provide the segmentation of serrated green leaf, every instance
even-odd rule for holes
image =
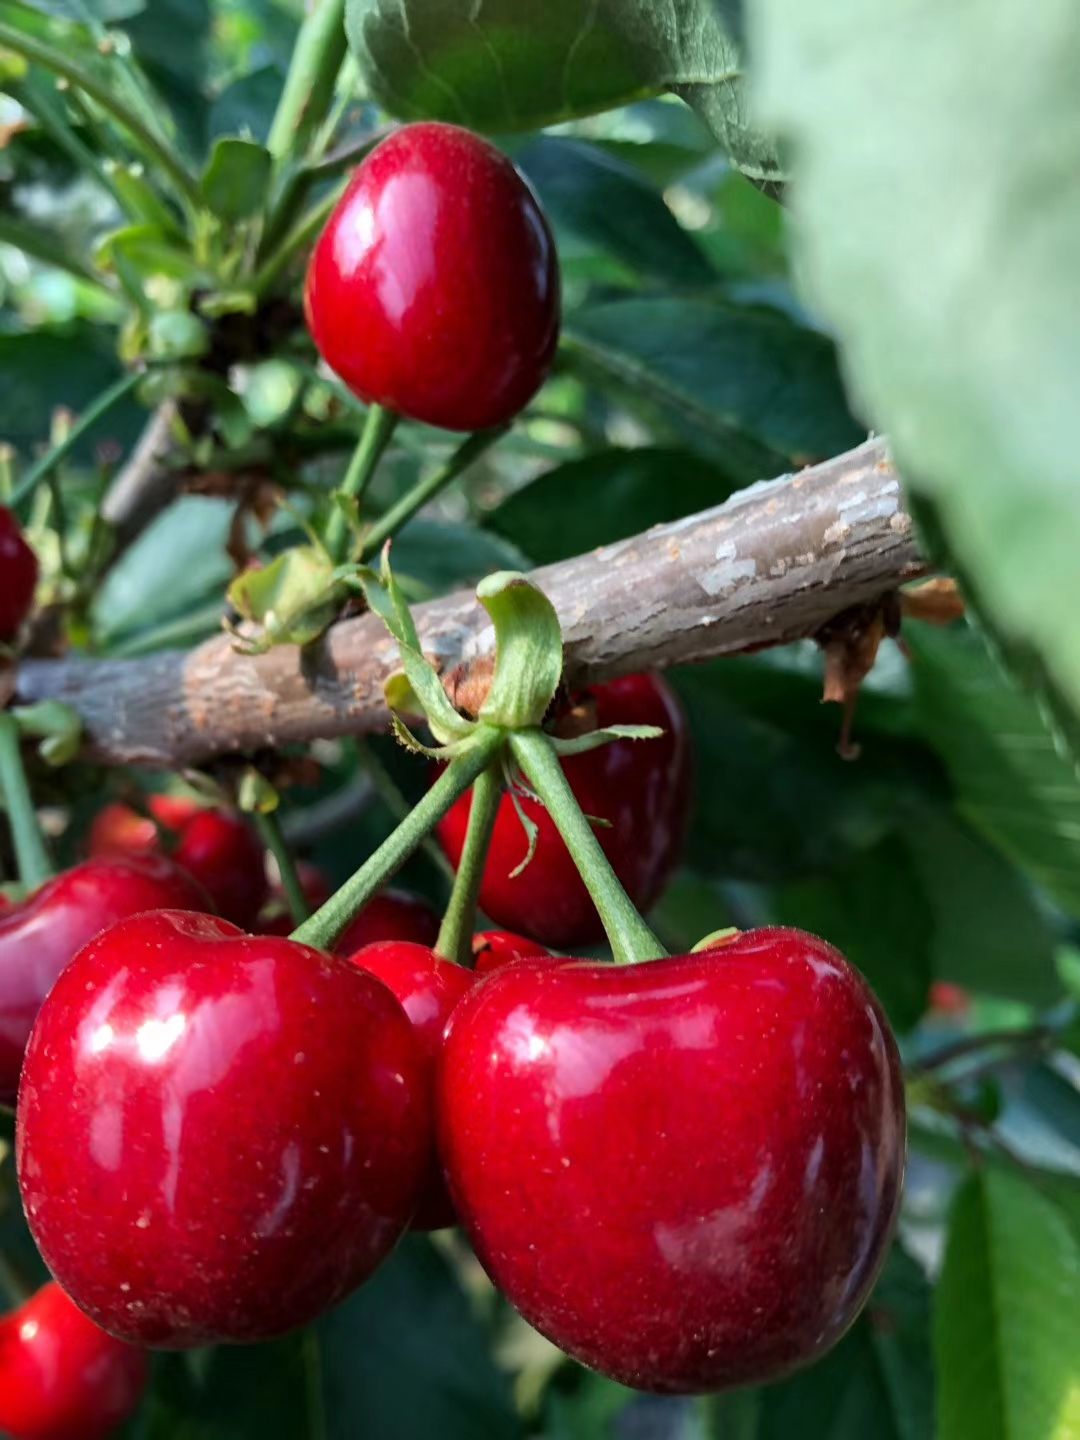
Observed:
[[[866,434],[849,414],[830,341],[820,333],[798,326],[779,312],[708,297],[689,299],[630,299],[589,306],[567,317],[564,342],[569,360],[585,374],[633,392],[638,402],[653,406],[682,435],[725,461],[730,474],[747,482],[855,446]]]
[[[273,161],[268,150],[253,140],[234,137],[224,137],[216,140],[200,182],[201,193],[206,204],[219,218],[232,222],[248,218],[260,210],[267,198]]]
[[[483,131],[535,129],[667,91],[679,94],[698,111],[739,167],[759,181],[774,182],[781,176],[772,145],[749,124],[739,48],[711,0],[545,0],[543,7],[530,0],[348,0],[347,25],[350,44],[372,97],[402,119],[440,118]]]
[[[967,626],[944,631],[912,623],[905,632],[912,653],[919,725],[947,765],[959,809],[970,824],[1049,892],[1070,913],[1080,916],[1080,780],[1071,761],[1062,757],[1034,699],[1016,688],[999,668],[976,633]]]
[[[791,193],[806,289],[842,337],[849,376],[868,420],[887,432],[912,495],[931,498],[945,537],[998,635],[1034,669],[1037,663],[1064,704],[1080,715],[1080,569],[1075,561],[1080,528],[1080,456],[1073,441],[1080,356],[1080,268],[1075,264],[1080,202],[1073,161],[1080,135],[1080,14],[1072,0],[1044,0],[1035,7],[978,0],[943,6],[924,0],[897,0],[868,7],[862,0],[757,0],[748,11],[762,113],[790,138],[794,176]]]
[[[515,492],[484,518],[484,525],[517,544],[537,564],[551,563],[642,532],[651,526],[693,514],[725,500],[737,487],[721,465],[695,455],[691,450],[644,448],[605,450],[556,466]]]
[[[970,1177],[957,1196],[951,1216],[945,1262],[935,1301],[935,1348],[938,1367],[938,1440],[1076,1440],[1080,1433],[1080,1247],[1060,1212],[1031,1185],[1013,1173],[987,1168]]]

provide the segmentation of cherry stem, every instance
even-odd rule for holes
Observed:
[[[357,759],[383,807],[395,823],[399,824],[410,812],[412,805],[386,766],[367,741],[358,736],[354,742]],[[452,865],[439,844],[429,834],[421,843],[421,850],[433,869],[447,886],[452,885],[455,873]]]
[[[301,25],[286,78],[268,136],[267,147],[278,162],[304,155],[331,105],[339,72],[347,51],[345,29],[345,0],[318,0]]]
[[[541,729],[531,728],[510,733],[510,744],[512,753],[550,815],[579,871],[599,914],[616,963],[627,964],[663,957],[666,951],[638,913],[623,888],[574,794],[550,739]]]
[[[475,928],[477,901],[502,792],[498,764],[481,773],[473,786],[466,835],[452,891],[436,943],[436,953],[462,966],[468,964],[472,951],[472,935]]]
[[[337,493],[342,499],[358,500],[363,494],[392,436],[400,418],[396,412],[376,404],[369,407],[364,428]],[[324,538],[326,549],[335,563],[340,564],[347,560],[354,544],[346,508],[343,504],[338,504],[330,515]]]
[[[22,756],[20,732],[14,717],[7,712],[0,715],[0,790],[6,806],[14,846],[19,879],[28,892],[36,889],[50,879],[54,872],[27,780]]]
[[[445,464],[428,477],[421,480],[376,521],[364,537],[360,552],[361,561],[366,561],[377,555],[386,541],[395,535],[402,526],[451,482],[472,464],[503,435],[508,427],[504,426],[473,433],[453,453]]]
[[[426,836],[487,767],[505,742],[505,733],[495,727],[479,726],[470,747],[451,762],[443,773],[394,831],[343,886],[318,910],[292,933],[291,939],[327,950],[345,928],[416,850]]]
[[[267,812],[254,811],[253,819],[265,849],[273,856],[291,917],[296,924],[301,924],[310,917],[311,911],[302,887],[294,858],[284,836],[277,811]]]

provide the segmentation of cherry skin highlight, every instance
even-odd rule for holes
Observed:
[[[0,505],[0,643],[10,642],[16,637],[31,607],[38,578],[38,562],[36,556],[24,538],[18,522],[10,509]]]
[[[480,430],[507,422],[527,404],[549,373],[558,337],[560,293],[555,243],[536,197],[510,161],[488,141],[453,125],[424,122],[403,126],[374,149],[358,167],[314,249],[306,284],[305,309],[311,334],[324,360],[358,396],[411,418],[452,430]]]
[[[640,911],[647,911],[659,897],[677,862],[689,813],[691,763],[687,725],[675,693],[659,675],[642,674],[595,686],[575,697],[575,710],[587,713],[587,729],[619,724],[647,724],[662,727],[663,737],[640,741],[620,740],[561,762],[584,814],[610,822],[595,833],[627,893]],[[597,943],[604,938],[598,914],[570,856],[545,808],[533,799],[518,797],[524,813],[539,827],[533,858],[519,875],[512,875],[527,853],[527,839],[509,794],[501,800],[479,895],[479,907],[497,924],[559,950]],[[466,794],[438,825],[438,839],[456,867],[463,849],[472,797]],[[572,712],[555,717],[555,731],[574,717]]]
[[[0,1102],[14,1104],[25,1047],[40,1006],[64,967],[87,942],[117,921],[140,912],[166,907],[206,908],[209,903],[204,891],[188,874],[161,856],[91,859],[62,872],[23,901],[0,912]]]
[[[159,911],[122,922],[84,948],[60,977],[38,1017],[26,1053],[17,1109],[16,1159],[25,1212],[38,1247],[54,1276],[90,1317],[120,1339],[163,1349],[269,1339],[310,1321],[366,1279],[395,1244],[414,1212],[431,1147],[428,1077],[413,1028],[385,986],[353,965],[286,939],[245,935],[226,920],[178,911]]]
[[[147,1355],[107,1335],[81,1312],[55,1283],[49,1283],[17,1310],[0,1318],[0,1429],[14,1440],[106,1440],[137,1408],[147,1381]]]
[[[89,847],[91,855],[150,854],[162,852],[161,828],[174,840],[167,854],[205,888],[216,912],[244,928],[252,927],[268,893],[263,849],[251,825],[240,815],[221,808],[206,807],[186,797],[154,795],[147,800],[152,819],[120,803],[104,807],[91,826]]]
[[[411,1021],[426,1063],[429,1084],[433,1086],[446,1026],[456,1005],[478,980],[474,973],[436,954],[427,946],[397,941],[384,941],[366,946],[349,957],[349,962],[375,976],[391,991]],[[433,1147],[421,1200],[413,1221],[413,1228],[427,1230],[444,1228],[455,1223],[456,1217],[442,1178],[441,1165]]]
[[[826,942],[790,929],[750,931],[719,949],[622,967],[584,962],[519,961],[486,978],[458,1005],[446,1035],[438,1086],[438,1135],[444,1168],[458,1215],[491,1279],[534,1327],[579,1361],[627,1385],[658,1392],[703,1392],[770,1381],[815,1359],[841,1336],[867,1299],[893,1231],[901,1187],[905,1137],[903,1084],[896,1046],[882,1011],[861,977]]]

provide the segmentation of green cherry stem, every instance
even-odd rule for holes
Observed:
[[[369,408],[363,431],[337,493],[341,497],[351,500],[359,499],[367,487],[399,421],[398,413],[376,404]],[[344,506],[338,505],[330,516],[324,537],[326,549],[335,563],[340,564],[347,560],[353,545],[353,540]]]
[[[505,742],[505,733],[494,727],[479,727],[469,748],[451,762],[443,773],[392,834],[380,845],[360,868],[320,909],[293,932],[291,939],[327,950],[357,914],[405,862],[430,831],[489,765]]]
[[[265,849],[273,856],[292,919],[297,924],[301,924],[309,918],[311,911],[302,887],[293,855],[285,839],[277,811],[262,812],[255,810],[252,817]]]
[[[500,766],[496,763],[480,774],[473,787],[466,835],[452,891],[436,943],[436,950],[439,955],[460,965],[467,965],[471,955],[472,934],[475,926],[478,895],[501,797]]]
[[[0,717],[0,792],[6,805],[20,881],[27,891],[33,891],[52,877],[53,869],[26,778],[21,749],[19,728],[13,716],[4,712]]]
[[[589,822],[579,805],[548,736],[537,727],[510,733],[510,744],[513,755],[550,815],[579,871],[600,916],[616,963],[627,964],[661,957],[667,952],[635,909],[612,868]]]
[[[390,538],[425,505],[473,463],[503,435],[508,427],[503,426],[472,434],[457,448],[446,462],[429,476],[421,480],[377,520],[364,537],[359,558],[365,562],[378,554],[386,540]]]
[[[289,69],[267,140],[267,149],[279,161],[304,155],[331,105],[339,72],[346,53],[345,0],[319,0],[301,25]]]

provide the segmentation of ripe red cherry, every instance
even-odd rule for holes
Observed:
[[[380,892],[359,912],[334,945],[334,953],[350,956],[359,949],[385,941],[400,941],[430,947],[435,946],[440,926],[438,916],[428,903],[419,897],[404,891],[391,888]]]
[[[0,642],[9,642],[15,638],[31,606],[38,577],[38,564],[35,554],[26,542],[16,518],[9,509],[0,505]]]
[[[18,1310],[0,1318],[0,1428],[14,1440],[105,1440],[138,1406],[148,1376],[146,1354],[111,1337],[90,1321],[55,1283],[49,1283]]]
[[[487,931],[474,934],[472,947],[475,973],[479,976],[483,976],[519,959],[548,956],[549,952],[542,946],[532,941],[505,931]]]
[[[367,946],[348,957],[351,963],[379,978],[394,995],[412,1023],[426,1061],[429,1081],[432,1086],[447,1023],[456,1005],[478,980],[475,973],[439,956],[427,946],[396,941],[385,941]],[[427,1230],[444,1228],[455,1223],[456,1217],[442,1178],[441,1165],[433,1146],[422,1198],[413,1222],[414,1228]]]
[[[628,966],[520,961],[487,978],[462,1000],[447,1031],[439,1080],[438,1133],[444,1167],[458,1214],[492,1280],[532,1325],[570,1355],[624,1384],[662,1392],[698,1392],[768,1381],[810,1361],[835,1342],[866,1300],[890,1239],[900,1194],[905,1134],[903,1085],[895,1041],[871,991],[837,951],[814,937],[789,929],[749,931],[717,950]]]
[[[530,400],[545,379],[554,357],[559,325],[559,279],[554,241],[538,201],[510,160],[484,139],[456,126],[427,122],[404,126],[377,146],[358,168],[316,245],[307,278],[305,308],[313,340],[327,363],[362,400],[380,403],[408,417],[452,430],[479,430],[508,421]]]
[[[646,912],[658,898],[677,861],[688,815],[690,792],[690,755],[686,721],[674,692],[658,675],[640,674],[593,687],[575,697],[577,709],[587,713],[588,728],[619,724],[648,724],[663,727],[664,737],[643,741],[622,740],[561,762],[584,813],[611,822],[595,831],[605,853],[637,908]],[[600,920],[574,864],[545,808],[531,799],[521,798],[522,809],[540,829],[535,852],[528,866],[517,877],[511,874],[526,855],[527,840],[509,794],[500,804],[479,897],[480,908],[495,922],[562,951],[603,940]],[[464,796],[439,825],[438,836],[450,860],[457,866],[464,843],[472,797]],[[556,718],[556,730],[574,716],[565,714]]]
[[[205,807],[188,798],[154,794],[147,803],[154,820],[122,804],[111,804],[100,811],[91,828],[89,848],[92,855],[157,853],[162,849],[159,825],[175,836],[175,844],[169,851],[170,857],[198,880],[209,894],[214,910],[244,928],[251,928],[268,893],[263,850],[250,824],[239,815],[223,809]]]
[[[427,1075],[412,1027],[385,986],[343,960],[278,937],[250,937],[222,919],[177,911],[159,911],[122,922],[84,948],[57,982],[38,1018],[27,1049],[17,1109],[16,1158],[26,1217],[46,1264],[79,1306],[118,1339],[167,1348],[268,1339],[310,1321],[365,1279],[392,1248],[415,1209],[431,1143]]]
[[[92,859],[61,873],[21,903],[0,913],[0,1102],[14,1104],[25,1046],[41,1004],[64,967],[89,940],[119,920],[140,912],[165,907],[203,908],[209,901],[195,879],[161,856]]]

